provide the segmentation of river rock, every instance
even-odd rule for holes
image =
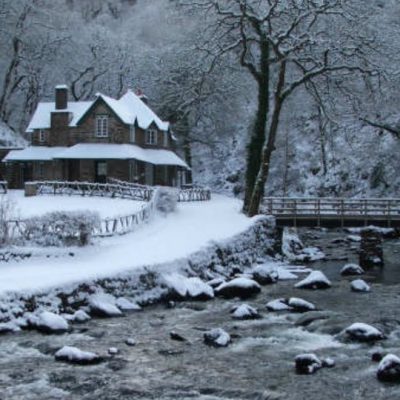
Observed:
[[[287,304],[290,308],[291,311],[296,312],[304,312],[317,310],[314,304],[303,299],[295,297],[294,297],[287,299]]]
[[[400,358],[392,354],[387,354],[381,361],[378,367],[377,373],[377,377],[380,381],[400,383]]]
[[[8,323],[0,323],[0,335],[2,335],[14,332],[22,330],[17,325],[11,322],[6,322]]]
[[[307,326],[311,324],[315,321],[328,319],[332,316],[332,312],[326,311],[308,311],[310,312],[306,312],[299,317],[295,322],[296,327],[297,326]]]
[[[351,282],[351,290],[355,292],[368,292],[370,291],[370,287],[364,280],[360,279],[356,279]]]
[[[276,312],[281,311],[290,311],[291,309],[291,307],[287,304],[287,300],[283,298],[279,298],[268,302],[266,305],[267,309],[270,311]]]
[[[279,277],[278,273],[276,269],[270,265],[266,264],[262,265],[259,265],[254,268],[252,272],[252,279],[254,280],[261,285],[263,285],[272,284],[277,282]]]
[[[117,355],[119,353],[119,349],[115,347],[111,347],[108,349],[108,353],[111,355]]]
[[[228,346],[231,342],[231,338],[229,334],[224,330],[220,328],[216,328],[211,330],[204,333],[204,341],[207,345],[215,347],[224,347]]]
[[[198,300],[209,300],[214,298],[214,291],[212,287],[197,277],[191,277],[189,278],[179,274],[173,273],[174,274],[165,275],[163,278],[164,282],[167,287],[169,291],[168,298],[174,300],[185,300],[189,299]]]
[[[60,334],[69,331],[70,328],[68,322],[62,317],[52,312],[46,311],[42,311],[37,317],[32,319],[31,321],[33,325],[38,331],[49,334],[55,333],[56,334]]]
[[[370,325],[363,323],[354,323],[345,329],[345,333],[352,339],[357,341],[366,342],[374,341],[379,340],[385,339],[385,335],[378,329]]]
[[[128,338],[125,340],[125,344],[132,347],[136,345],[136,340],[133,338]]]
[[[316,372],[317,370],[322,368],[322,362],[316,355],[311,353],[306,353],[308,354],[301,354],[295,357],[295,363],[296,373],[299,374],[312,374]]]
[[[117,307],[115,303],[116,301],[114,297],[110,295],[102,294],[98,294],[90,296],[89,301],[90,313],[94,316],[103,318],[112,317],[122,317],[123,315],[122,311]]]
[[[83,310],[79,310],[75,312],[72,317],[72,321],[76,323],[84,323],[90,320],[92,318]]]
[[[257,319],[261,317],[257,309],[246,304],[242,304],[238,306],[234,306],[231,311],[232,317],[232,318],[237,319],[247,320],[250,319]]]
[[[83,351],[78,348],[70,346],[65,346],[59,350],[55,354],[55,359],[58,361],[62,361],[67,362],[73,364],[86,365],[97,364],[103,361],[103,358],[96,354],[91,352]]]
[[[357,264],[347,264],[340,270],[341,275],[345,276],[352,275],[361,275],[365,273],[365,271]]]
[[[225,298],[231,298],[238,297],[243,299],[251,297],[257,294],[261,291],[260,285],[255,281],[251,279],[240,277],[241,278],[236,278],[228,282],[222,284],[216,288],[215,292],[216,294]]]
[[[127,299],[123,297],[121,297],[116,300],[116,305],[120,310],[125,311],[140,311],[142,308],[136,303],[134,303]]]
[[[186,342],[188,340],[180,334],[174,331],[171,331],[170,334],[170,338],[173,340],[182,342]]]
[[[312,271],[306,278],[299,282],[295,284],[295,288],[308,289],[326,289],[331,287],[331,283],[327,277],[320,271]]]

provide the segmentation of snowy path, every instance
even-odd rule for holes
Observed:
[[[180,203],[176,212],[167,216],[157,216],[147,225],[141,227],[135,232],[119,237],[100,239],[92,246],[85,248],[73,249],[75,257],[49,258],[41,258],[33,257],[29,260],[4,264],[0,266],[0,294],[10,291],[32,291],[79,282],[101,277],[108,277],[123,272],[136,269],[143,266],[169,262],[187,256],[205,246],[211,241],[225,239],[241,232],[249,227],[253,220],[246,217],[240,213],[241,205],[240,201],[217,195],[213,195],[211,202]]]

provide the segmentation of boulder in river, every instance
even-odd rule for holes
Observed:
[[[163,276],[164,283],[167,287],[169,291],[168,296],[170,300],[185,300],[189,299],[198,300],[208,300],[214,298],[214,291],[212,287],[208,284],[197,277],[191,277],[189,278],[179,274],[174,273]]]
[[[315,354],[309,353],[305,353],[307,354],[301,354],[295,357],[295,363],[296,373],[299,374],[312,374],[316,372],[317,370],[322,368],[322,362]]]
[[[112,317],[122,317],[123,315],[122,311],[115,304],[116,300],[113,296],[104,294],[97,294],[90,296],[89,301],[90,313],[94,316],[103,318]]]
[[[289,311],[292,309],[291,308],[287,303],[287,299],[281,298],[267,302],[266,306],[269,311],[277,312],[282,311]]]
[[[261,317],[257,309],[246,304],[242,304],[238,306],[234,306],[231,311],[232,317],[232,318],[237,319],[247,320],[250,319],[257,319]]]
[[[229,334],[224,330],[220,328],[216,328],[211,330],[204,333],[204,341],[207,345],[215,347],[224,347],[228,346],[231,342],[231,338]]]
[[[351,263],[353,264],[347,264],[342,268],[340,272],[342,276],[357,275],[361,275],[365,273],[364,269],[357,264]]]
[[[121,297],[117,299],[115,304],[120,310],[125,311],[139,311],[143,309],[136,303],[132,302],[129,300],[123,297]]]
[[[88,321],[92,318],[83,310],[79,310],[75,312],[72,317],[72,321],[76,323],[83,323]]]
[[[381,361],[378,367],[377,374],[377,378],[381,381],[387,382],[400,383],[400,358],[392,354],[387,354]]]
[[[83,351],[78,348],[70,346],[65,346],[58,350],[55,354],[55,359],[58,361],[62,361],[67,362],[72,364],[85,365],[97,364],[103,361],[103,358],[95,353],[91,352]]]
[[[232,279],[230,282],[223,283],[215,289],[216,294],[225,298],[231,298],[238,297],[243,299],[251,297],[257,294],[261,291],[260,285],[254,280],[242,277]]]
[[[356,279],[351,282],[351,290],[355,292],[368,292],[370,291],[370,287],[364,280],[360,279]]]
[[[279,277],[277,270],[272,266],[267,264],[263,264],[255,267],[252,272],[252,276],[253,280],[254,280],[261,285],[263,285],[272,284],[277,282]]]
[[[368,342],[385,339],[384,333],[375,327],[364,323],[354,323],[346,328],[345,332],[351,339],[362,342]]]
[[[290,307],[291,311],[298,312],[302,312],[315,311],[316,309],[315,305],[312,303],[300,298],[294,297],[290,297],[287,301],[288,306]]]
[[[58,334],[67,332],[70,328],[68,323],[65,318],[52,312],[47,311],[43,311],[35,318],[31,320],[32,324],[38,331],[49,334],[53,333]]]
[[[306,278],[299,282],[295,284],[296,289],[297,288],[306,289],[326,289],[331,287],[331,283],[327,277],[320,271],[312,271]]]

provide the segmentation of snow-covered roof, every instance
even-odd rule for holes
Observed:
[[[180,166],[189,169],[188,165],[177,155],[173,151],[162,149],[145,149],[133,144],[111,144],[89,143],[80,143],[70,147],[31,146],[21,150],[14,150],[10,151],[3,161],[31,161],[35,160],[47,161],[55,159],[126,159],[132,159],[156,165],[171,165]]]
[[[68,102],[67,108],[62,110],[56,110],[55,102],[40,102],[37,107],[35,112],[27,128],[26,132],[33,132],[34,129],[49,129],[51,125],[51,113],[56,111],[69,112],[72,117],[69,124],[70,127],[75,127],[77,123],[85,113],[89,109],[93,102],[89,101],[82,101],[80,102]]]
[[[31,132],[35,129],[46,129],[50,128],[51,120],[51,113],[56,111],[67,112],[71,113],[71,119],[69,125],[71,127],[77,126],[82,118],[99,97],[102,99],[124,123],[130,125],[136,122],[139,127],[146,130],[153,122],[161,131],[167,131],[169,128],[169,123],[161,120],[140,98],[129,89],[119,100],[107,96],[100,93],[96,94],[96,99],[93,101],[68,102],[67,108],[62,110],[56,110],[55,106],[55,102],[40,102],[27,128],[27,132]]]
[[[31,146],[21,150],[12,150],[3,158],[2,162],[13,161],[49,161],[53,159],[55,155],[68,148],[66,147],[58,147],[36,146]]]
[[[111,144],[89,143],[80,143],[66,149],[55,156],[54,158],[61,159],[134,159],[156,165],[174,165],[189,168],[187,164],[178,156],[173,151],[162,149],[145,149],[133,144]]]

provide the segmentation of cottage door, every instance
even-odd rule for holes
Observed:
[[[100,183],[106,183],[107,175],[107,162],[105,161],[96,161],[95,164],[95,182]]]
[[[145,166],[145,184],[148,185],[154,185],[154,165],[149,163],[146,163]]]

